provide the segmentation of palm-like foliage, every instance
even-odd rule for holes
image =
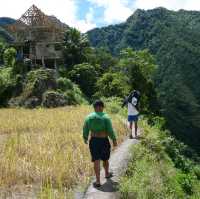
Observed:
[[[89,42],[86,36],[81,34],[79,31],[74,28],[70,28],[65,32],[64,39],[64,56],[65,64],[69,70],[71,69],[73,65],[79,64],[84,62],[87,61],[87,57],[86,55],[89,48],[90,47]]]

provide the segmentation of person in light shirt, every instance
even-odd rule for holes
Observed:
[[[128,118],[129,126],[131,131],[130,132],[130,139],[133,139],[133,134],[132,136],[133,130],[133,123],[134,125],[134,130],[135,138],[137,138],[138,134],[137,135],[138,127],[138,122],[139,114],[138,105],[140,96],[140,92],[135,90],[125,99],[123,104],[122,107],[126,105],[127,103],[128,109]]]

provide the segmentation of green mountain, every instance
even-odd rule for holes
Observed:
[[[13,41],[13,37],[2,27],[0,25],[0,43],[1,41],[4,42],[9,42]]]
[[[15,23],[17,21],[15,19],[7,17],[0,17],[0,26],[3,26]]]
[[[13,41],[13,37],[5,30],[5,26],[8,25],[12,24],[16,22],[16,20],[8,17],[0,17],[0,41],[9,42]]]
[[[200,140],[200,12],[194,11],[187,11],[181,10],[177,12],[168,10],[164,8],[159,8],[146,11],[142,10],[138,10],[123,23],[102,28],[97,28],[88,32],[88,36],[91,43],[94,47],[103,47],[107,49],[115,55],[118,55],[121,49],[130,47],[136,50],[148,48],[152,54],[154,54],[157,60],[158,68],[155,78],[155,83],[161,107],[161,111],[168,121],[168,127],[180,138],[184,139],[184,141],[196,146],[199,146]]]

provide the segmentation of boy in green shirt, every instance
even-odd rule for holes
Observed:
[[[117,145],[116,135],[112,127],[112,124],[110,119],[108,115],[103,112],[104,107],[104,103],[100,100],[98,100],[93,103],[93,105],[95,112],[92,113],[87,116],[84,123],[83,130],[83,137],[84,141],[87,145],[88,141],[88,137],[90,132],[90,136],[89,147],[92,159],[92,162],[94,162],[94,169],[96,177],[96,181],[93,185],[95,186],[93,187],[99,187],[101,186],[100,181],[100,160],[103,160],[103,166],[105,170],[105,177],[108,178],[112,177],[111,173],[109,173],[109,168],[110,148],[111,148],[110,143],[108,137],[113,141],[113,146],[116,147]]]

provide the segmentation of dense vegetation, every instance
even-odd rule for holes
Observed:
[[[15,23],[17,21],[15,19],[7,17],[0,17],[0,26],[3,26]]]
[[[177,12],[172,11],[162,8],[157,8],[157,9],[145,11],[143,10],[138,10],[124,23],[118,25],[105,27],[100,29],[98,28],[88,32],[88,36],[91,42],[94,47],[103,47],[115,55],[119,55],[122,48],[130,47],[136,50],[149,49],[151,53],[155,55],[156,61],[158,68],[157,72],[154,76],[155,84],[158,95],[158,100],[161,107],[161,111],[164,117],[167,118],[168,126],[179,138],[183,138],[185,142],[195,145],[199,148],[200,136],[199,132],[200,130],[200,78],[199,79],[200,71],[199,64],[200,66],[200,27],[199,23],[200,19],[200,12],[192,11],[187,11],[181,10]]]
[[[86,103],[86,100],[90,102],[96,98],[107,97],[120,97],[121,99],[127,95],[130,91],[137,87],[143,91],[143,97],[141,103],[142,111],[152,113],[156,112],[156,94],[154,91],[152,76],[156,69],[154,57],[147,50],[143,51],[134,51],[131,49],[123,49],[119,58],[113,58],[110,53],[107,52],[103,49],[95,49],[91,47],[87,38],[74,28],[67,28],[64,37],[63,50],[64,64],[60,65],[55,69],[42,68],[41,66],[37,65],[33,66],[30,62],[24,62],[16,59],[16,50],[8,44],[2,43],[0,45],[0,63],[2,63],[0,70],[0,95],[1,99],[0,106],[22,106],[28,108],[34,108],[38,106],[51,107],[55,107],[76,104]],[[138,82],[142,82],[141,87],[138,87],[139,86]]]
[[[6,31],[5,26],[11,24],[15,23],[16,20],[12,19],[13,18],[4,17],[0,17],[0,42],[2,41],[6,42],[10,42],[13,41],[13,37],[7,32],[9,31]]]
[[[140,124],[144,130],[140,143],[136,145],[131,149],[132,159],[126,172],[125,176],[121,179],[120,188],[121,198],[126,199],[130,199],[135,198],[140,199],[149,198],[153,199],[162,198],[172,199],[187,198],[200,198],[200,168],[199,164],[200,160],[192,149],[170,136],[168,130],[163,130],[162,126],[164,119],[157,117],[153,119],[154,125],[150,127],[144,119]]]

